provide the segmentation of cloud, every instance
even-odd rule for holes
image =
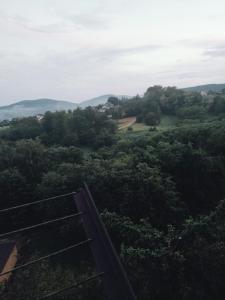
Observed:
[[[189,38],[177,40],[174,44],[177,45],[182,45],[188,47],[194,48],[207,49],[216,47],[221,47],[224,45],[225,39],[221,37],[220,38],[214,37],[216,38]]]
[[[180,73],[177,74],[177,78],[182,79],[190,79],[197,78],[201,77],[201,73],[196,71],[191,71],[193,72],[186,72],[182,73],[178,74]]]
[[[15,14],[17,15],[10,15],[3,13],[5,12],[0,11],[0,24],[2,29],[6,28],[6,24],[7,26],[11,26],[27,28],[31,22],[29,19],[22,16]]]
[[[145,45],[136,46],[124,47],[115,47],[99,49],[97,51],[93,51],[93,54],[95,54],[96,58],[102,61],[109,61],[118,59],[125,56],[142,54],[145,53],[156,51],[162,48],[164,46],[160,45],[149,44]]]
[[[78,15],[60,16],[58,22],[51,23],[43,25],[44,24],[36,25],[35,25],[30,22],[25,24],[27,29],[36,32],[49,34],[66,33],[70,33],[75,31],[79,31],[86,30],[92,31],[107,30],[109,27],[109,21],[104,18],[104,17],[96,15],[82,14],[76,14]]]
[[[76,0],[55,1],[51,0],[33,1],[23,0],[19,1],[3,1],[0,10],[0,33],[1,37],[0,54],[0,65],[1,73],[0,88],[1,92],[0,101],[6,101],[13,98],[36,98],[40,97],[69,98],[80,99],[99,94],[113,92],[132,94],[143,91],[150,84],[178,84],[187,85],[204,81],[222,81],[225,73],[221,61],[225,55],[225,36],[223,30],[225,22],[225,18],[217,17],[213,19],[207,16],[218,13],[218,5],[213,4],[202,9],[202,5],[193,0],[188,2],[173,0],[174,4],[165,6],[165,1],[159,0],[154,4],[147,0],[143,0],[142,5],[137,5],[140,1],[117,0],[113,1],[91,0],[86,1]],[[221,57],[216,60],[212,57]],[[221,6],[220,12],[224,11]]]
[[[6,53],[5,53],[2,51],[0,51],[0,60],[5,58],[6,57]]]
[[[67,20],[73,23],[75,27],[75,28],[79,29],[96,30],[105,30],[109,28],[109,21],[105,18],[102,16],[90,14],[77,14],[75,15],[71,15],[67,17]]]
[[[221,46],[220,44],[219,46],[209,49],[208,49],[202,53],[206,56],[208,56],[212,58],[223,57],[225,57],[225,45]]]
[[[40,26],[31,25],[27,26],[27,28],[28,30],[40,33],[49,34],[53,34],[68,33],[74,30],[73,26],[69,26],[69,25],[63,22],[59,22],[57,23],[53,23],[45,25],[38,25]]]
[[[22,16],[17,14],[15,15],[11,14],[9,15],[4,13],[0,11],[0,25],[1,23],[3,28],[6,24],[20,28],[30,31],[49,34],[68,33],[76,31],[89,30],[95,31],[96,30],[108,30],[110,22],[105,17],[97,15],[86,14],[66,15],[58,15],[54,21],[47,22],[45,20],[44,24],[40,22],[39,24],[34,22],[32,19],[26,18]]]
[[[58,64],[56,65],[61,65],[61,67],[65,66],[70,68],[72,66],[78,68],[79,65],[82,68],[88,67],[90,70],[90,66],[95,66],[97,68],[107,67],[106,68],[116,61],[124,57],[128,58],[127,57],[131,55],[135,55],[144,54],[150,52],[156,51],[164,47],[159,45],[154,45],[148,44],[150,45],[145,45],[125,47],[112,47],[90,48],[86,49],[82,48],[75,51],[70,51],[66,53],[65,52],[53,55],[51,55],[46,59],[50,60],[54,60],[52,61]]]
[[[205,57],[212,58],[221,57],[225,57],[225,39],[223,38],[217,39],[219,38],[216,38],[212,39],[197,39],[199,40],[193,39],[188,39],[180,40],[176,43],[179,43],[189,48],[198,49],[202,51],[201,54]]]
[[[121,65],[122,60],[132,55],[144,54],[149,52],[156,51],[162,47],[158,45],[139,45],[141,46],[125,47],[116,47],[94,48],[88,48],[86,49],[82,48],[72,51],[64,51],[60,53],[50,53],[46,54],[44,61],[44,65],[47,67],[60,69],[67,74],[71,74],[82,77],[88,77],[94,74],[102,74],[103,70],[112,70],[116,68],[119,73],[118,65],[121,66],[121,71],[124,71]],[[129,65],[131,65],[135,62],[132,57]],[[136,69],[136,74],[138,71]]]
[[[124,48],[118,48],[113,50],[114,53],[123,54],[131,54],[153,51],[160,49],[164,46],[161,45],[148,44],[146,45],[136,46]]]

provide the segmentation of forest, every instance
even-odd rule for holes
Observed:
[[[143,300],[162,300],[166,299],[183,300],[222,300],[225,296],[225,114],[225,91],[219,92],[199,93],[180,90],[173,87],[154,86],[149,88],[144,95],[127,99],[109,98],[106,105],[71,111],[46,112],[41,121],[34,117],[25,118],[2,122],[0,129],[0,209],[75,191],[87,183],[127,273],[138,299]],[[23,271],[14,273],[10,278],[9,282],[0,286],[0,297],[5,300],[25,300],[36,299],[46,293],[63,287],[93,272],[93,264],[89,251],[82,249],[67,256],[49,260]],[[23,263],[44,254],[54,247],[58,250],[63,245],[82,240],[84,234],[75,220],[61,223],[55,228],[49,228],[16,237],[20,245],[19,263]],[[63,202],[33,208],[29,213],[24,209],[16,214],[10,213],[0,218],[1,233],[59,216],[74,209],[73,204],[64,198]],[[104,299],[101,290],[101,282],[97,281],[71,291],[66,295],[58,295],[55,299],[74,299],[85,300]],[[118,121],[127,117],[136,117],[136,123],[124,130],[119,130]],[[135,124],[142,124],[145,130],[135,131]],[[162,126],[165,117],[171,121],[168,126]]]

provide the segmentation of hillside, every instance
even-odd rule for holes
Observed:
[[[26,100],[20,101],[10,105],[0,107],[0,121],[14,118],[23,117],[34,116],[38,114],[43,114],[47,111],[51,111],[51,112],[74,109],[78,107],[84,108],[88,106],[95,106],[106,103],[109,97],[114,95],[112,93],[107,95],[100,96],[92,99],[86,100],[80,103],[74,103],[69,101],[65,101],[50,99],[46,99]],[[116,96],[121,98],[125,96]]]
[[[16,103],[6,106],[4,106],[0,107],[0,120],[10,119],[20,117],[35,116],[33,115],[41,114],[45,113],[47,111],[51,111],[53,112],[59,110],[64,110],[75,109],[77,106],[77,104],[71,102],[65,101],[61,101],[50,99],[39,99],[35,100],[28,100],[20,101]]]
[[[217,92],[221,92],[224,88],[225,90],[225,84],[207,84],[205,85],[196,86],[192,87],[184,88],[183,90],[191,92],[210,92],[208,91]]]
[[[104,95],[97,97],[87,100],[83,101],[84,102],[78,103],[78,105],[79,107],[84,108],[90,106],[97,106],[103,104],[105,104],[107,101],[109,97],[116,96],[112,94],[106,94],[108,95]],[[117,96],[118,98],[123,97],[121,96]]]

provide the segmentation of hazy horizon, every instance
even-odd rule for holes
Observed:
[[[1,104],[0,102],[0,107],[14,104],[21,101],[38,100],[44,99],[62,101],[66,101],[71,102],[76,104],[80,104],[80,103],[94,99],[102,96],[109,95],[113,95],[117,96],[119,94],[111,93],[106,93],[108,94],[101,95],[97,95],[92,97],[88,99],[77,100],[71,99],[64,99],[48,97],[33,98],[27,99],[15,99],[6,104]],[[133,95],[120,95],[118,96],[132,97],[137,95],[143,96],[144,93],[137,93]],[[198,86],[212,84],[212,85],[216,84],[215,85],[225,84],[223,83],[205,83],[207,84],[195,85]],[[181,89],[186,88],[192,87],[193,86],[189,86],[185,87],[176,87]],[[143,91],[146,91],[149,86]],[[176,86],[174,85],[169,85],[172,86]],[[193,87],[195,87],[194,85]]]
[[[37,1],[29,0],[0,0],[0,32],[1,36],[0,55],[0,107],[20,100],[46,98],[71,101],[76,103],[105,94],[120,94],[129,95],[142,94],[150,85],[171,85],[180,88],[204,84],[225,83],[225,72],[224,68],[225,58],[225,3],[221,0],[216,0],[210,3],[200,0],[196,1],[191,0],[186,3],[176,0],[166,2],[162,0],[155,1],[117,0],[112,2],[100,0],[85,1],[75,0],[43,0]]]

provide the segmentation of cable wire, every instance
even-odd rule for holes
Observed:
[[[45,202],[57,199],[68,196],[76,194],[76,192],[71,192],[73,193],[69,193],[56,196],[40,200],[34,202],[26,203],[21,205],[10,207],[5,209],[1,209],[0,212],[1,213],[3,213],[18,209],[31,206],[34,205]]]
[[[38,299],[38,300],[42,300],[47,299],[53,296],[55,296],[59,294],[67,291],[77,287],[90,281],[98,278],[99,277],[104,275],[104,272],[100,273],[99,273],[88,278],[82,281],[65,288],[59,290],[55,292],[47,294],[47,295]]]
[[[31,261],[20,266],[14,268],[6,272],[0,274],[0,277],[16,271],[29,267],[29,266],[42,261],[49,258],[59,255],[68,251],[72,249],[77,248],[86,244],[90,243],[93,240],[91,239],[87,239],[87,240],[77,243],[62,249],[54,252],[50,254],[39,258]]]
[[[26,227],[16,230],[1,234],[0,235],[0,239],[15,234],[19,233],[33,229],[35,229],[41,227],[45,225],[51,224],[60,221],[67,220],[67,219],[83,215],[84,213],[82,212],[74,214],[70,215],[69,215],[59,218],[51,220],[45,222],[30,226]]]

